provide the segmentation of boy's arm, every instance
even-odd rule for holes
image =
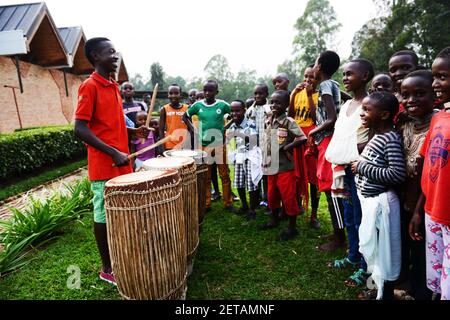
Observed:
[[[166,127],[166,113],[165,108],[162,108],[160,111],[159,129],[159,137],[160,139],[164,139],[165,135]],[[162,149],[164,149],[163,145],[162,144]]]
[[[305,89],[307,93],[309,107],[310,111],[309,110],[310,116],[315,123],[316,120],[316,110],[317,106],[315,102],[314,103],[313,95],[315,92],[315,91],[312,85],[308,84],[307,84],[305,88]]]
[[[123,166],[129,163],[128,155],[108,145],[102,141],[91,131],[87,125],[89,121],[83,120],[75,120],[75,135],[79,138],[84,142],[93,147],[110,156],[116,166]]]
[[[184,113],[182,118],[183,122],[187,125],[188,129],[191,133],[195,133],[195,128],[192,122],[192,121],[191,117],[196,114],[197,114],[198,110],[198,105],[199,104],[195,103],[193,105],[189,107],[187,111]]]
[[[423,236],[424,236],[421,231],[421,226],[423,222],[424,214],[424,207],[426,199],[424,194],[425,193],[421,192],[413,215],[410,221],[409,226],[409,234],[412,240],[419,241],[423,240]]]
[[[293,135],[295,137],[293,142],[292,142],[288,144],[283,147],[283,151],[289,151],[303,144],[307,141],[307,139],[303,132],[296,122],[292,119],[289,122],[288,128],[289,134]]]
[[[327,94],[322,96],[322,99],[324,103],[328,118],[328,119],[319,126],[312,130],[309,134],[310,137],[312,137],[317,133],[328,129],[333,128],[336,121],[337,120],[336,107],[334,103],[332,95]]]
[[[388,167],[381,167],[375,166],[365,161],[359,161],[356,166],[356,172],[376,182],[390,185],[402,183],[406,177],[406,173],[404,157],[400,141],[389,141],[386,145],[385,150],[388,163]]]

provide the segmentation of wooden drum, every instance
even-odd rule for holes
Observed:
[[[196,175],[196,165],[193,159],[186,157],[174,157],[172,158],[162,157],[160,158],[155,158],[144,161],[142,168],[145,170],[160,170],[175,169],[179,170],[182,182],[182,188],[183,208],[186,233],[187,253],[187,260],[188,276],[192,272],[194,260],[197,250],[199,242],[198,228],[199,230],[198,220],[197,182]]]
[[[187,268],[184,220],[184,216],[182,212],[182,189],[181,178],[177,170],[138,172],[117,177],[108,181],[105,187],[105,205],[107,221],[108,241],[113,270],[115,275],[119,292],[126,299],[185,299],[186,289]]]
[[[199,233],[200,233],[204,219],[206,211],[206,192],[208,187],[206,183],[207,179],[208,167],[205,161],[207,156],[207,152],[200,150],[169,150],[164,152],[164,157],[189,157],[193,159],[196,163],[197,169],[196,168],[197,179],[198,211]]]

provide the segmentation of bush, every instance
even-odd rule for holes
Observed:
[[[72,126],[59,127],[49,127],[26,130],[0,136],[0,180],[22,175],[33,171],[62,160],[68,160],[80,157],[87,152],[82,142],[75,137]]]

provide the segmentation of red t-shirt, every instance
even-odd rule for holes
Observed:
[[[88,79],[83,82],[78,91],[78,103],[75,115],[75,120],[84,120],[88,121],[88,126],[95,135],[106,144],[111,146],[122,152],[129,154],[128,141],[128,137],[122,105],[122,100],[117,84],[114,80],[108,81],[97,73],[95,71]],[[88,145],[88,172],[90,181],[101,180],[108,180],[114,177],[133,172],[131,164],[121,167],[113,167],[113,162],[110,156]]]
[[[450,204],[448,190],[450,187],[450,154],[450,113],[446,113],[445,111],[441,111],[434,116],[431,121],[429,130],[421,149],[420,153],[424,158],[424,162],[421,186],[426,198],[425,208],[425,212],[430,215],[433,221],[445,225],[450,226]]]

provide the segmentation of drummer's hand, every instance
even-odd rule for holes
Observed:
[[[151,128],[144,126],[142,126],[136,129],[136,137],[138,138],[142,138],[146,139],[148,136],[151,130]]]
[[[128,165],[128,164],[130,161],[127,154],[119,151],[117,151],[112,155],[112,159],[114,163],[114,166],[118,167]]]

